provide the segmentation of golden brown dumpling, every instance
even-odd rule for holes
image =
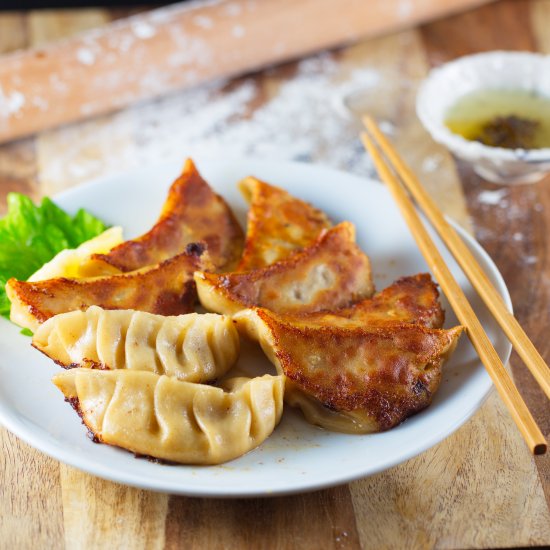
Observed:
[[[371,297],[359,301],[348,307],[335,310],[318,312],[307,314],[307,319],[327,325],[334,324],[351,326],[356,325],[360,326],[391,321],[420,324],[430,328],[442,328],[444,321],[444,312],[439,301],[439,293],[436,285],[429,274],[422,273],[412,276],[402,277],[380,292]]]
[[[284,382],[282,376],[265,376],[251,379],[239,378],[229,380],[226,385],[227,391],[216,387],[180,381],[174,378],[146,372],[125,370],[107,371],[84,369],[71,369],[55,376],[52,380],[79,413],[83,421],[98,442],[118,446],[140,454],[174,462],[194,464],[218,464],[238,457],[261,444],[274,430],[282,415]]]
[[[287,258],[269,266],[250,271],[222,274],[196,273],[195,278],[199,298],[204,308],[218,313],[233,314],[248,307],[257,306],[265,307],[280,313],[307,313],[327,309],[333,309],[347,306],[360,299],[371,296],[374,290],[369,259],[355,243],[355,228],[350,222],[343,222],[321,234],[315,244]]]
[[[367,433],[387,430],[429,405],[440,382],[442,365],[456,346],[462,327],[456,327],[450,330],[430,329],[417,324],[393,322],[368,326],[350,326],[346,318],[339,327],[336,317],[331,326],[303,318],[281,317],[265,309],[254,308],[237,313],[234,318],[240,331],[260,343],[264,351],[280,373],[285,375],[287,380],[285,398],[291,405],[299,406],[309,421],[330,430],[354,433]]]
[[[124,242],[105,254],[95,254],[91,257],[100,264],[113,266],[124,272],[128,272],[161,262],[182,252],[189,243],[202,242],[206,243],[214,269],[223,271],[233,268],[241,256],[243,246],[244,236],[241,228],[224,199],[213,191],[206,181],[202,178],[191,159],[187,159],[182,173],[171,186],[160,216],[155,225],[145,234],[138,238]]]
[[[54,316],[38,327],[31,344],[63,367],[83,367],[105,369],[125,369],[147,371],[174,376],[179,379],[191,382],[204,382],[216,379],[226,373],[237,361],[239,350],[239,336],[231,319],[225,316],[192,313],[178,316],[164,316],[129,310],[105,310],[94,305],[85,311],[74,311]]]
[[[247,177],[239,183],[239,188],[246,199],[250,204],[247,220],[247,232],[243,255],[236,271],[246,271],[266,266],[287,257],[293,252],[304,248],[314,243],[322,230],[331,227],[330,221],[324,213],[305,202],[294,197],[284,190],[266,183],[254,177]]]
[[[54,315],[75,310],[84,310],[93,305],[97,305],[105,309],[132,309],[164,315],[175,315],[192,312],[197,299],[196,288],[193,279],[193,272],[198,269],[209,269],[211,265],[203,245],[191,243],[185,252],[160,264],[129,273],[109,276],[80,279],[58,278],[35,282],[19,281],[13,278],[7,281],[6,292],[11,302],[10,319],[17,324],[35,331],[39,325]]]

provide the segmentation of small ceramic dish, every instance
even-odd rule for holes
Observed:
[[[525,52],[493,51],[463,57],[432,70],[420,88],[417,97],[416,108],[418,116],[435,141],[444,145],[455,155],[471,164],[476,173],[490,181],[503,184],[533,183],[539,180],[550,171],[550,148],[532,149],[509,149],[488,146],[476,141],[470,141],[453,132],[447,128],[444,122],[448,109],[456,103],[459,98],[471,92],[484,89],[503,89],[522,90],[542,96],[550,97],[550,56]]]

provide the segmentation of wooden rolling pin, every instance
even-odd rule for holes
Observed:
[[[398,29],[484,3],[489,0],[207,0],[174,5],[137,15],[42,48],[18,52],[0,57],[0,143],[59,125],[110,112],[130,104],[214,79],[237,75],[268,65],[296,58],[315,51],[355,41],[360,38]]]

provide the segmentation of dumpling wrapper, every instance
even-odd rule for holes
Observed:
[[[164,315],[175,315],[193,312],[197,297],[193,274],[196,269],[209,269],[211,265],[203,244],[189,244],[185,252],[160,264],[129,273],[99,277],[80,279],[58,278],[35,282],[19,281],[13,278],[8,280],[5,290],[11,303],[10,318],[13,322],[34,332],[40,324],[57,314],[77,310],[84,310],[93,305],[97,305],[105,309],[131,309]]]
[[[250,271],[219,274],[200,272],[194,274],[200,301],[206,309],[217,313],[232,314],[248,307],[257,306],[265,307],[280,313],[297,313],[302,314],[327,309],[334,309],[348,306],[360,299],[371,296],[374,290],[369,259],[359,248],[355,242],[355,228],[350,222],[343,222],[321,234],[315,244],[287,258],[269,266]]]
[[[314,243],[323,229],[330,228],[332,224],[324,213],[305,202],[291,195],[284,190],[266,183],[254,177],[247,177],[238,184],[241,191],[245,198],[251,205],[247,217],[247,231],[243,255],[235,271],[246,271],[266,266],[287,257],[295,251],[300,250]]]
[[[123,234],[121,226],[116,226],[108,229],[99,235],[83,243],[74,249],[68,249],[60,251],[54,258],[45,264],[26,280],[32,282],[60,277],[71,278],[93,277],[106,274],[104,268],[96,272],[90,257],[93,253],[103,253],[107,252],[117,245],[123,242]],[[113,267],[111,269],[113,274],[121,272],[117,269]]]
[[[284,381],[282,376],[264,376],[252,379],[238,378],[229,380],[226,385],[227,391],[216,387],[180,381],[174,378],[146,372],[125,370],[103,371],[84,369],[73,369],[54,376],[53,381],[79,413],[83,421],[97,441],[127,449],[138,454],[185,464],[217,464],[234,459],[257,447],[271,434],[282,417]]]
[[[161,262],[183,252],[188,244],[198,242],[205,242],[215,270],[225,271],[235,266],[242,253],[244,237],[243,232],[231,210],[223,198],[215,192],[201,176],[191,159],[187,159],[181,174],[171,186],[157,222],[147,233],[135,239],[124,242],[105,254],[95,254],[91,257],[97,262],[98,266],[112,266],[124,272],[128,272]]]
[[[427,328],[417,324],[390,322],[368,326],[350,326],[346,318],[340,327],[336,324],[326,325],[305,319],[282,317],[262,308],[253,308],[234,315],[238,330],[258,342],[279,373],[286,376],[285,400],[291,405],[300,407],[309,422],[331,430],[353,433],[369,433],[388,430],[429,405],[440,383],[442,366],[456,346],[462,327],[457,327],[447,330]]]
[[[200,383],[213,380],[222,376],[235,364],[239,353],[239,336],[232,320],[228,317],[215,314],[200,314],[194,313],[177,316],[164,316],[129,310],[105,310],[96,306],[92,306],[85,311],[74,311],[54,316],[38,327],[33,338],[32,345],[62,366],[106,369],[110,370],[123,369],[147,371],[174,376],[181,380]]]
[[[439,300],[439,294],[437,286],[428,273],[422,273],[417,275],[402,277],[370,298],[363,299],[347,307],[334,310],[310,313],[302,316],[309,321],[326,325],[336,324],[340,326],[360,326],[376,324],[383,324],[389,321],[420,324],[429,328],[442,328],[445,316]]]

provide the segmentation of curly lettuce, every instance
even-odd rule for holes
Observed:
[[[5,292],[5,284],[9,278],[14,277],[20,280],[25,280],[63,249],[75,248],[84,242],[102,233],[107,227],[103,222],[82,208],[72,217],[48,198],[44,198],[40,205],[35,205],[28,196],[17,193],[9,193],[7,197],[8,214],[0,220],[0,314],[9,319],[10,303]]]

